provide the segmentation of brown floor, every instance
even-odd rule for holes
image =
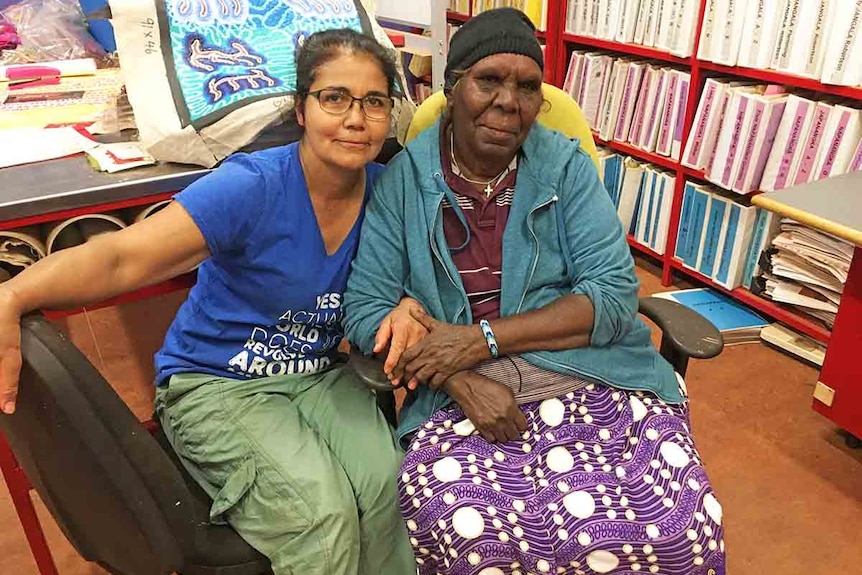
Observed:
[[[730,347],[717,359],[692,364],[687,377],[696,439],[722,503],[727,523],[727,540],[730,575],[849,575],[862,572],[862,451],[848,451],[835,427],[809,408],[817,371],[759,344]],[[63,322],[76,343],[115,386],[139,417],[149,417],[153,393],[151,358],[183,294],[176,294],[73,317]],[[0,487],[0,575],[37,575],[37,570],[4,485]],[[80,559],[41,505],[37,503],[60,575],[104,575],[104,571]],[[647,263],[639,261],[643,295],[662,290],[654,271]]]

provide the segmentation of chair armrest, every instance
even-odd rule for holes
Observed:
[[[357,376],[366,386],[376,391],[391,392],[401,386],[394,386],[383,372],[383,361],[375,357],[368,357],[363,355],[361,351],[354,347],[351,347],[347,363],[353,370]]]
[[[722,335],[714,325],[701,315],[682,304],[666,299],[651,297],[644,297],[639,300],[639,312],[655,323],[662,332],[661,352],[681,375],[684,375],[689,358],[706,359],[712,358],[720,354],[724,344]]]

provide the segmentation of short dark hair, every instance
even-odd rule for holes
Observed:
[[[315,79],[317,71],[322,65],[335,58],[343,51],[369,55],[377,61],[387,81],[389,96],[393,91],[397,75],[394,55],[370,36],[348,28],[321,31],[310,35],[299,48],[296,58],[296,92],[298,100],[305,99]]]

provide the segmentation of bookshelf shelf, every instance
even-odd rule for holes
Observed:
[[[688,66],[691,64],[691,59],[675,56],[667,52],[639,45],[622,43],[596,38],[565,33],[563,33],[563,39],[565,43],[593,47],[629,55],[658,60],[663,62]]]
[[[786,308],[781,305],[756,295],[742,287],[730,290],[716,284],[709,278],[700,273],[685,266],[677,259],[669,257],[671,267],[677,272],[706,285],[729,296],[782,323],[823,343],[828,343],[830,336],[830,331],[817,321],[809,319]]]
[[[602,140],[595,132],[593,134],[596,144],[607,147],[640,160],[654,164],[672,171],[677,171],[679,167],[678,162],[671,158],[651,153],[626,143],[611,140],[611,141]]]
[[[642,254],[649,256],[658,261],[663,262],[665,258],[660,254],[651,249],[635,240],[633,236],[627,234],[627,241],[630,247],[634,249]]]
[[[790,86],[795,88],[811,90],[826,94],[855,99],[862,100],[862,87],[839,86],[824,84],[816,80],[769,70],[747,68],[743,67],[731,67],[705,61],[698,61],[701,69],[734,76]]]
[[[447,19],[451,22],[463,23],[470,19],[471,16],[468,14],[458,13],[460,12],[447,11]]]
[[[699,180],[705,182],[709,182],[705,171],[691,168],[686,166],[681,165],[680,169],[687,177]]]

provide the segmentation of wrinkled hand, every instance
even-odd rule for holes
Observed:
[[[376,334],[373,352],[378,354],[389,348],[384,365],[384,372],[394,385],[398,385],[401,379],[393,377],[393,370],[400,359],[404,350],[419,342],[429,331],[410,314],[412,309],[424,315],[424,308],[417,300],[405,296],[399,303],[384,319],[381,323]],[[415,389],[418,385],[417,381],[413,380],[408,383],[408,389]]]
[[[10,414],[14,412],[18,389],[19,378],[22,362],[20,347],[20,315],[14,307],[8,303],[8,295],[5,288],[0,288],[0,409],[3,413]]]
[[[509,388],[486,377],[469,371],[464,371],[456,374],[447,380],[443,388],[458,404],[483,438],[490,443],[504,442],[517,440],[523,432],[527,430],[527,422],[523,412],[519,409],[513,394]]]
[[[433,389],[439,389],[454,374],[474,366],[481,361],[491,356],[479,325],[463,326],[450,324],[436,320],[421,310],[411,309],[411,316],[428,330],[428,334],[420,341],[406,350],[401,356],[393,372],[396,379],[415,380],[427,384]]]

